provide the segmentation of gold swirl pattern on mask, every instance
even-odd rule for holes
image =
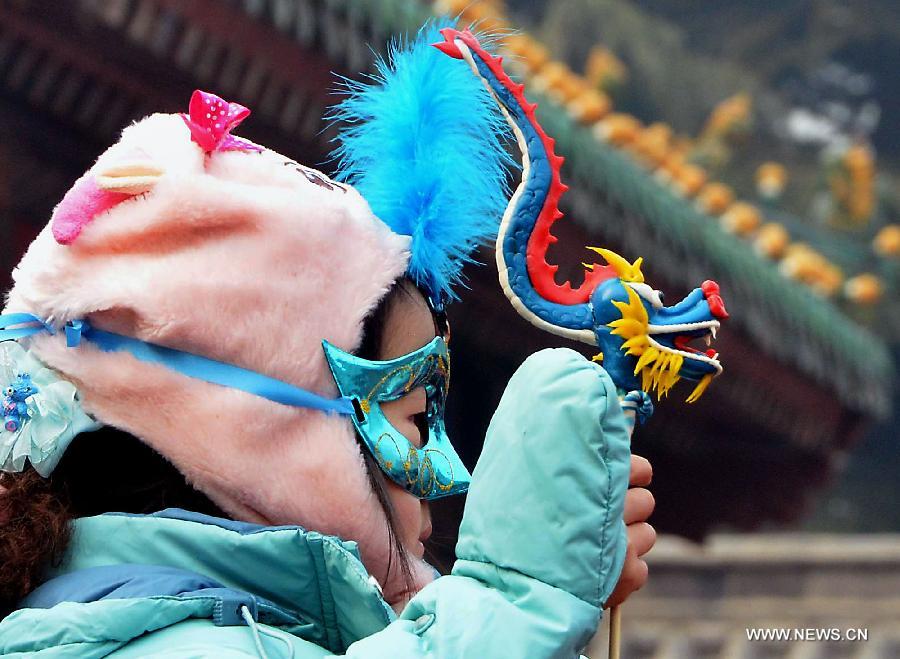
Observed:
[[[385,385],[389,381],[399,373],[408,372],[409,376],[403,390],[404,394],[409,394],[413,389],[416,383],[423,381],[434,371],[442,375],[444,380],[445,390],[449,388],[450,370],[449,360],[440,355],[428,355],[415,369],[409,365],[405,365],[393,370],[382,377],[372,388],[364,398],[359,399],[360,406],[367,415],[371,407],[371,401]]]
[[[421,496],[426,496],[436,488],[443,492],[448,492],[453,488],[455,481],[452,463],[443,452],[438,449],[420,449],[410,446],[407,452],[407,457],[402,464],[405,477],[405,486],[407,490],[419,492]],[[382,433],[372,447],[377,461],[388,470],[393,470],[393,462],[385,459],[379,446],[383,440],[389,440],[393,445],[397,453],[401,452],[396,438],[391,433]],[[441,456],[446,463],[450,472],[450,479],[448,483],[442,483],[437,476],[429,453],[435,453]]]
[[[436,486],[441,492],[448,492],[453,488],[455,481],[452,462],[449,459],[443,452],[438,449],[425,449],[426,459],[432,469],[433,478],[432,481],[433,486]],[[434,472],[431,458],[426,455],[429,453],[435,453],[443,458],[450,473],[450,479],[447,484],[443,484],[437,479],[436,472]]]

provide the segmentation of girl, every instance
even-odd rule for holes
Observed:
[[[505,200],[501,121],[491,99],[465,67],[428,46],[440,37],[427,29],[415,43],[395,50],[375,86],[355,88],[336,116],[348,124],[338,151],[344,184],[230,133],[250,111],[197,91],[186,115],[153,115],[131,127],[68,192],[16,270],[0,333],[0,376],[4,379],[0,532],[2,603],[9,614],[0,625],[0,654],[53,656],[572,657],[588,642],[604,605],[620,602],[647,578],[642,556],[653,543],[650,493],[637,488],[624,495],[631,467],[633,484],[649,483],[649,464],[629,458],[629,427],[606,372],[570,350],[544,351],[528,359],[512,379],[493,419],[477,469],[471,477],[445,435],[443,413],[449,378],[449,329],[443,309],[474,246],[495,231]],[[469,491],[453,573],[438,578],[422,556],[430,531],[429,500]]]

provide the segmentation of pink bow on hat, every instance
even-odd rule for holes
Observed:
[[[180,115],[190,130],[193,140],[206,152],[236,150],[261,152],[262,148],[245,140],[231,135],[230,131],[237,127],[250,113],[249,109],[237,103],[226,102],[217,95],[199,90],[194,90],[189,105],[189,114]]]

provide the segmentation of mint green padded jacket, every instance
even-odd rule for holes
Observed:
[[[0,654],[4,657],[279,657],[304,658],[338,656],[370,659],[438,657],[481,658],[569,658],[577,656],[597,627],[602,605],[614,588],[624,562],[626,542],[622,511],[629,470],[629,436],[614,386],[604,370],[571,350],[553,349],[532,355],[512,378],[493,419],[469,491],[452,574],[440,577],[421,591],[397,618],[360,562],[355,544],[295,527],[261,527],[174,510],[147,516],[110,514],[76,520],[73,541],[63,565],[0,624]]]

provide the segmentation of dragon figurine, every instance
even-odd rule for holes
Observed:
[[[662,293],[645,283],[640,257],[632,263],[609,249],[589,247],[604,258],[606,264],[586,263],[585,281],[575,289],[569,282],[557,284],[554,277],[558,267],[547,263],[546,252],[556,239],[551,233],[552,225],[562,217],[557,203],[568,188],[560,180],[560,168],[564,159],[554,153],[554,141],[545,133],[535,118],[535,105],[525,99],[523,86],[512,81],[502,68],[502,59],[487,52],[469,30],[442,29],[444,41],[434,45],[445,54],[466,61],[496,99],[515,135],[523,155],[523,178],[507,206],[496,242],[496,256],[502,287],[516,310],[534,325],[557,335],[600,347],[598,357],[621,393],[638,389],[662,397],[682,378],[697,383],[686,401],[692,403],[699,399],[713,378],[723,372],[718,353],[710,347],[722,320],[728,317],[718,284],[707,280],[676,304],[665,307]],[[706,340],[705,352],[688,344],[695,339]]]

